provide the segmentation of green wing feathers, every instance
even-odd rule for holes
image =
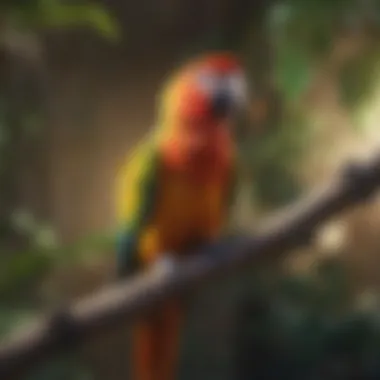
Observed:
[[[159,161],[157,151],[152,143],[148,142],[144,142],[139,146],[135,150],[125,166],[122,168],[118,178],[117,211],[120,228],[117,238],[116,252],[117,262],[116,261],[118,276],[124,276],[133,273],[140,268],[138,249],[139,239],[144,228],[153,214],[155,207],[158,182],[158,171]]]

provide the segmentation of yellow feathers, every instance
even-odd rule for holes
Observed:
[[[122,224],[129,223],[136,215],[143,200],[142,197],[144,196],[141,191],[141,184],[144,180],[145,176],[149,175],[155,148],[154,139],[152,135],[148,135],[145,139],[138,144],[129,154],[127,158],[117,174],[116,185],[116,214],[117,222]]]

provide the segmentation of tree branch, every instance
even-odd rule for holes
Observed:
[[[73,304],[65,309],[39,321],[25,333],[6,344],[0,346],[0,378],[6,380],[19,375],[56,353],[74,349],[90,337],[114,325],[129,322],[163,300],[173,295],[178,294],[216,276],[232,272],[249,264],[255,264],[264,259],[278,257],[286,251],[310,243],[319,225],[340,212],[368,199],[380,184],[380,155],[366,162],[348,166],[334,183],[296,205],[291,211],[286,210],[279,222],[267,222],[256,237],[232,238],[212,246],[201,249],[195,256],[175,264],[174,270],[151,270],[127,281],[117,284]]]

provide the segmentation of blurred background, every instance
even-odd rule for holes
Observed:
[[[171,0],[130,2],[119,0],[80,1],[32,0],[25,2],[1,1],[0,8],[0,336],[4,341],[46,310],[90,293],[113,281],[114,175],[131,147],[149,130],[155,119],[155,96],[165,77],[183,61],[200,53],[218,49],[233,49],[243,56],[253,96],[248,118],[241,121],[235,133],[243,163],[234,223],[248,233],[265,217],[333,178],[340,165],[351,158],[368,156],[380,148],[379,120],[380,116],[380,3],[375,0]],[[380,204],[376,201],[348,212],[325,226],[312,246],[290,254],[284,260],[248,270],[199,289],[185,330],[179,379],[309,379],[380,379],[380,335],[378,293],[380,265]],[[76,351],[40,366],[25,379],[119,380],[127,378],[128,327],[119,327]]]

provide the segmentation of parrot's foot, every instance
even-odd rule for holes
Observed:
[[[163,274],[171,273],[170,274],[175,272],[178,261],[174,256],[173,254],[169,253],[165,253],[163,256],[158,259],[157,260],[153,267],[153,271],[156,273]]]

